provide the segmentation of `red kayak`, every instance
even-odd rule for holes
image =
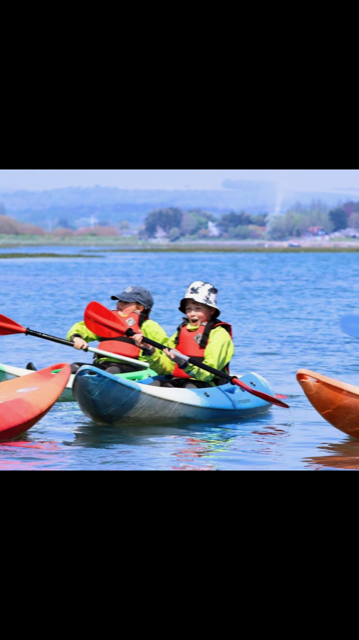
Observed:
[[[69,380],[71,373],[70,365],[62,363],[45,368],[23,377],[17,378],[1,383],[0,388],[0,442],[14,439],[22,434],[44,417],[54,404],[65,388]]]

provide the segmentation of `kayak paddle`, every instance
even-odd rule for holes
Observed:
[[[346,333],[352,337],[359,338],[359,315],[345,315],[340,320],[340,326],[342,331]]]
[[[118,315],[118,322],[112,311],[109,310],[99,303],[94,301],[94,302],[89,303],[85,310],[84,317],[84,321],[88,329],[94,333],[104,338],[118,338],[120,332],[122,333],[127,330],[130,326],[129,324],[125,324],[125,319]]]
[[[106,337],[110,338],[118,337],[119,332],[125,332],[128,337],[135,335],[132,329],[126,324],[126,320],[119,315],[117,320],[115,315],[100,303],[92,302],[86,308],[84,317],[86,326],[91,330],[98,335],[103,335],[106,329]],[[199,361],[195,358],[180,354],[181,358],[189,363],[226,380],[232,384],[238,386],[244,390],[264,400],[269,403],[284,408],[291,408],[287,404],[276,398],[267,394],[253,389],[241,381],[236,376],[232,376],[209,366]],[[161,350],[168,348],[166,346],[145,337],[145,342]]]
[[[17,323],[11,319],[1,314],[0,315],[0,335],[8,335],[20,333],[33,336],[54,342],[67,346],[70,346],[74,348],[74,343],[71,341],[49,335],[26,328]],[[87,347],[86,351],[88,351],[99,355],[105,357],[131,363],[145,369],[149,368],[148,363],[123,356],[100,350],[95,348]]]

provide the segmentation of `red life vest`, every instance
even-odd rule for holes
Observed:
[[[119,338],[100,338],[101,340],[98,348],[117,355],[121,355],[135,359],[138,359],[141,349],[136,346],[133,340],[125,335],[125,329],[122,334],[119,328]],[[136,333],[138,333],[143,323],[148,317],[145,316],[134,312],[124,318],[127,328],[131,328]],[[114,316],[118,316],[118,311],[113,311]]]
[[[232,326],[217,319],[201,325],[196,331],[190,331],[187,329],[188,321],[184,321],[178,328],[178,332],[175,340],[177,349],[185,355],[196,358],[202,362],[205,357],[205,350],[208,343],[210,332],[215,328],[222,326],[229,333],[232,339]],[[172,375],[175,377],[186,378],[192,377],[185,372],[176,364]],[[229,372],[228,362],[222,371]],[[216,383],[221,380],[215,378],[212,380]]]

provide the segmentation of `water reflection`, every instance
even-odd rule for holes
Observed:
[[[118,427],[96,424],[78,412],[71,429],[71,438],[62,434],[61,445],[74,453],[76,458],[83,457],[94,459],[94,455],[90,450],[98,450],[97,465],[107,464],[110,468],[188,470],[210,471],[241,468],[248,469],[254,466],[265,467],[275,448],[290,435],[290,423],[275,424],[269,414],[245,421],[230,423],[175,423],[171,425],[125,425]],[[254,465],[254,459],[257,455],[262,457],[261,463]],[[78,453],[82,448],[88,450],[84,456]]]
[[[278,427],[277,425],[265,425],[261,431],[254,430],[252,433],[255,436],[259,436],[258,442],[262,442],[267,439],[269,443],[273,443],[273,440],[269,440],[274,437],[276,438],[280,436],[289,436],[288,431]],[[291,426],[289,423],[287,426]]]
[[[316,470],[327,469],[337,470],[339,469],[346,470],[355,470],[359,469],[359,442],[349,437],[348,440],[343,443],[324,445],[318,448],[331,455],[316,456],[305,458],[302,461],[310,467]]]
[[[200,435],[180,436],[177,443],[179,447],[172,455],[176,460],[175,464],[170,466],[171,470],[180,471],[192,470],[211,471],[218,470],[218,465],[215,459],[222,454],[230,450],[237,436],[232,432],[218,428],[214,428],[213,425],[206,425],[204,432]]]
[[[217,461],[223,453],[230,451],[236,438],[243,436],[242,425],[219,425],[212,423],[182,423],[163,426],[125,425],[120,428],[101,425],[88,421],[78,425],[74,433],[74,440],[65,444],[70,446],[103,449],[113,449],[116,455],[128,460],[131,451],[138,461],[138,467],[157,468],[173,470],[217,470],[218,466]]]
[[[57,442],[31,442],[26,435],[22,440],[6,442],[0,444],[0,470],[16,470],[21,471],[38,470],[46,468],[56,469],[52,456],[53,452],[60,452],[61,448]]]
[[[174,470],[229,470],[237,466],[233,462],[233,456],[238,457],[242,456],[247,462],[243,461],[243,468],[249,468],[253,462],[252,452],[261,453],[267,455],[271,453],[274,442],[278,445],[277,438],[288,437],[288,432],[274,425],[264,424],[262,429],[253,429],[252,423],[242,424],[240,425],[226,426],[225,430],[206,426],[206,430],[201,436],[185,438],[185,446],[173,454],[179,460],[180,465],[170,467]]]
[[[215,423],[174,423],[171,425],[139,425],[125,424],[120,427],[116,427],[108,425],[101,425],[88,420],[85,422],[79,422],[75,424],[74,439],[71,445],[94,446],[103,446],[117,444],[124,444],[128,443],[140,446],[147,442],[161,438],[168,438],[189,437],[192,433],[200,434],[201,437],[211,439],[214,433],[218,434],[218,439],[227,439],[226,433],[228,429],[227,425],[223,426]],[[236,428],[238,425],[231,425],[231,428]]]
[[[9,447],[13,447],[19,449],[36,449],[50,451],[58,450],[60,449],[59,445],[55,442],[40,442],[34,443],[30,441],[20,440],[22,441],[16,441],[4,442],[0,444],[0,451],[3,452]]]

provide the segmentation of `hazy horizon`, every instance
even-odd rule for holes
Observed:
[[[282,190],[309,192],[322,191],[333,192],[359,192],[359,170],[354,169],[348,170],[309,169],[301,170],[277,170],[273,169],[265,170],[147,170],[48,170],[19,170],[0,169],[0,188],[2,192],[18,190],[35,191],[42,191],[74,187],[86,188],[98,186],[132,190],[165,189],[173,190],[182,189],[213,190],[223,189],[223,181],[254,181],[275,183]]]

